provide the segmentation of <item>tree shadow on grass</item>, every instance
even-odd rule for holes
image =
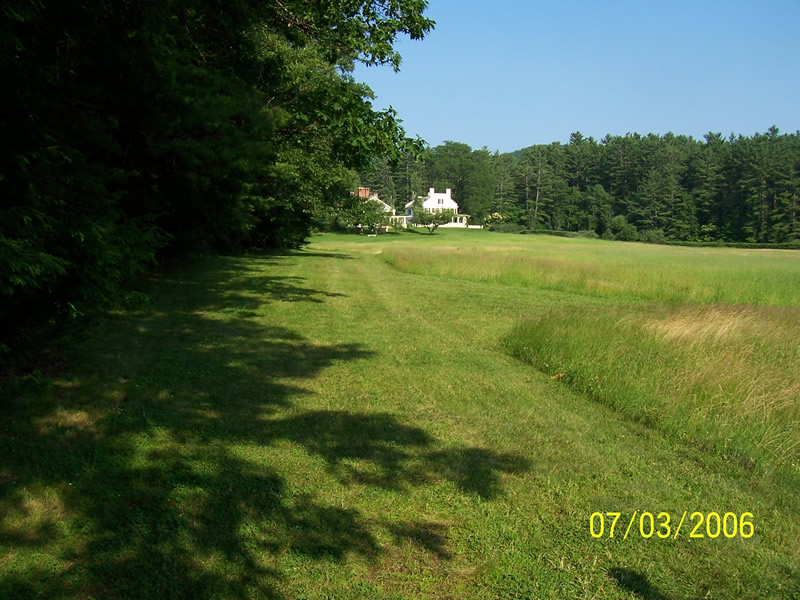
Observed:
[[[195,265],[188,271],[175,271],[162,274],[159,284],[170,287],[170,294],[166,300],[172,307],[189,308],[193,311],[232,311],[236,312],[251,311],[271,302],[306,302],[321,304],[329,298],[346,297],[345,294],[307,287],[303,277],[274,275],[264,271],[270,266],[288,266],[288,258],[274,255],[260,257],[215,257]],[[315,256],[307,253],[298,253],[290,256],[312,261]]]
[[[451,555],[446,548],[446,536],[447,530],[445,526],[437,523],[415,522],[409,522],[397,524],[389,524],[388,528],[394,538],[396,543],[401,543],[405,540],[410,541],[427,552],[441,559],[450,559]]]
[[[636,571],[629,569],[616,567],[608,570],[608,574],[614,580],[620,588],[632,593],[638,598],[645,600],[670,600],[663,594],[654,586],[649,582],[646,576]]]
[[[357,414],[344,411],[308,411],[289,418],[270,420],[258,442],[266,444],[279,440],[287,440],[303,446],[308,453],[323,457],[329,469],[342,483],[368,485],[387,489],[402,490],[409,486],[438,483],[448,480],[464,493],[475,494],[483,500],[491,500],[502,493],[500,473],[519,473],[529,469],[529,462],[524,457],[478,448],[455,447],[444,450],[432,450],[437,444],[435,439],[422,429],[400,423],[392,414],[382,413]]]
[[[475,494],[484,500],[490,500],[502,494],[502,487],[500,473],[521,473],[530,470],[530,464],[527,459],[519,455],[507,453],[498,453],[485,448],[461,448],[432,452],[425,457],[428,464],[433,466],[440,471],[445,478],[451,480],[462,492]]]
[[[309,392],[301,386],[335,363],[369,359],[373,354],[357,344],[315,344],[293,329],[266,325],[249,314],[273,302],[323,302],[337,294],[303,288],[302,280],[245,273],[253,264],[236,260],[211,261],[210,268],[166,277],[152,310],[118,315],[85,342],[69,373],[6,404],[0,428],[0,560],[7,565],[0,576],[0,597],[235,597],[280,597],[284,580],[279,557],[291,554],[317,561],[340,561],[352,553],[372,560],[383,551],[376,538],[378,527],[441,558],[447,558],[445,526],[421,522],[374,522],[355,509],[326,502],[312,490],[298,491],[273,460],[285,445],[300,448],[323,463],[342,485],[401,490],[448,481],[462,491],[488,501],[502,493],[499,473],[526,470],[524,459],[479,448],[445,448],[423,429],[403,423],[391,414],[322,410],[298,412],[293,401]]]
[[[345,253],[333,252],[311,251],[313,250],[302,249],[304,250],[292,250],[285,252],[284,256],[301,257],[330,258],[346,260],[351,260],[354,258],[350,255]]]
[[[432,235],[436,235],[436,232],[431,233],[426,229],[420,227],[416,227],[412,226],[403,231],[406,233],[429,236]]]

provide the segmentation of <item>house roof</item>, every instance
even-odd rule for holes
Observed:
[[[443,203],[453,208],[454,207],[457,212],[458,203],[450,197],[451,191],[449,188],[443,193],[436,193],[434,188],[429,188],[428,194],[424,196],[418,196],[418,198],[422,203],[424,207],[427,202],[428,204],[428,209],[432,207],[430,203],[433,199],[438,202],[437,206]],[[406,203],[403,208],[407,209],[413,207],[414,202],[413,200]]]
[[[383,206],[385,211],[394,211],[394,208],[390,205],[382,200],[380,200],[375,194],[367,199],[367,201],[373,201],[378,203],[382,205]]]

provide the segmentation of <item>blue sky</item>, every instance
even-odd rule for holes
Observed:
[[[682,1],[640,2],[590,1],[430,0],[426,15],[436,20],[436,28],[422,41],[401,40],[397,47],[404,59],[399,74],[388,67],[357,67],[355,78],[368,84],[377,93],[376,108],[395,107],[409,135],[418,135],[434,146],[448,139],[506,153],[535,143],[566,142],[573,130],[600,139],[607,133],[620,136],[627,132],[687,134],[700,139],[707,131],[751,135],[777,125],[783,133],[800,130],[800,0],[771,1]]]

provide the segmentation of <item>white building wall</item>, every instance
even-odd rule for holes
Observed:
[[[427,196],[423,201],[423,207],[431,212],[440,212],[443,210],[452,210],[458,213],[458,206],[451,196],[451,189],[448,187],[444,193],[436,193],[434,188],[430,188]]]
[[[444,210],[452,210],[457,216],[458,212],[458,205],[452,198],[452,190],[448,187],[444,193],[439,193],[435,192],[435,188],[430,188],[427,196],[422,198],[422,205],[424,210],[431,212],[440,212]],[[454,216],[454,222],[448,223],[440,227],[476,227],[467,225],[467,217],[462,217]],[[408,202],[405,206],[405,215],[409,218],[413,218],[413,202]]]

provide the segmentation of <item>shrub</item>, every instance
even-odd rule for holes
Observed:
[[[490,231],[498,232],[503,233],[512,233],[517,234],[525,232],[525,228],[521,225],[513,223],[494,222],[486,225],[486,229]]]
[[[664,233],[662,229],[656,229],[652,230],[646,230],[640,233],[639,240],[646,243],[659,244],[663,244],[667,241]]]
[[[639,236],[635,226],[627,222],[627,219],[622,215],[617,215],[611,220],[610,227],[611,230],[614,235],[614,239],[624,241],[636,241]]]

